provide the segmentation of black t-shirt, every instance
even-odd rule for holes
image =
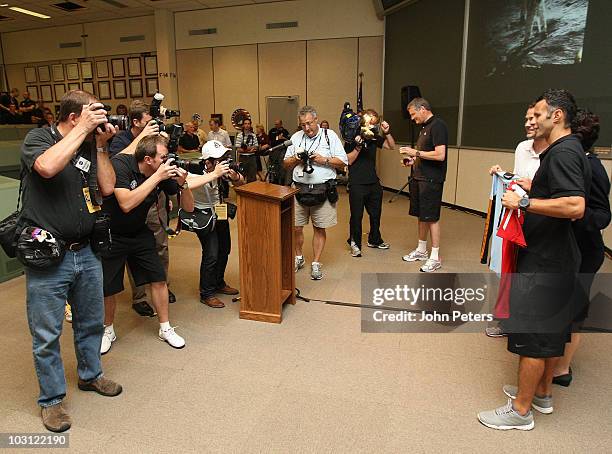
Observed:
[[[87,180],[88,175],[75,167],[76,158],[54,177],[50,178],[43,178],[32,168],[36,159],[55,144],[56,140],[61,143],[62,136],[55,127],[34,129],[27,133],[22,146],[21,166],[27,170],[24,183],[22,218],[41,228],[47,230],[65,240],[75,240],[89,237],[93,229],[96,215],[88,212],[83,192],[83,188],[88,186]],[[90,160],[92,147],[90,143],[86,141],[81,147],[77,155]]]
[[[598,256],[603,256],[604,250],[604,243],[602,238],[601,231],[609,225],[611,218],[609,196],[611,184],[608,176],[600,160],[595,154],[588,154],[587,159],[591,168],[592,176],[589,196],[586,202],[585,214],[583,218],[573,222],[572,225],[577,242],[583,258],[582,263],[585,263],[585,258],[587,255]],[[581,267],[581,272],[594,272],[594,270],[587,270]],[[586,263],[591,262],[586,259]]]
[[[36,104],[33,100],[29,99],[24,99],[24,100],[20,102],[19,106],[20,108],[27,107],[25,108],[30,107]],[[32,109],[31,111],[27,111],[22,113],[24,123],[31,123],[31,119],[33,111]]]
[[[376,172],[376,159],[377,149],[383,146],[385,138],[377,135],[376,137],[365,142],[355,161],[349,167],[349,184],[370,184],[377,183],[379,179]],[[345,151],[348,153],[353,151],[357,143],[345,144]]]
[[[572,220],[557,218],[526,212],[523,227],[523,232],[528,247],[519,249],[517,271],[521,273],[564,273],[577,271],[580,263],[580,253],[572,229]],[[540,166],[533,179],[529,198],[534,199],[553,199],[562,197],[579,196],[588,199],[591,181],[591,169],[579,140],[572,134],[559,139],[540,155]]]
[[[112,157],[113,156],[122,151],[130,145],[135,138],[132,133],[130,128],[126,130],[120,131],[113,137],[111,142],[109,146],[109,151]]]
[[[199,139],[197,135],[198,134],[189,135],[191,134],[185,133],[179,140],[179,145],[185,149],[186,150],[195,150],[199,149],[200,144],[199,143]]]
[[[157,188],[147,195],[143,202],[128,213],[123,212],[114,194],[104,199],[103,210],[111,216],[111,231],[116,234],[127,236],[133,236],[142,231],[146,226],[146,222],[147,214],[150,208],[157,200],[159,192],[162,190],[171,196],[178,192],[178,186],[175,180],[166,180],[159,184]],[[145,175],[140,172],[135,156],[131,154],[125,154],[119,153],[112,158],[111,161],[115,172],[116,178],[115,188],[121,188],[133,190],[140,186],[147,178]]]
[[[444,183],[447,169],[448,130],[444,121],[435,116],[431,116],[421,127],[415,148],[420,151],[434,151],[436,146],[444,145],[445,149],[445,157],[443,161],[436,161],[427,159],[417,158],[415,163],[412,167],[412,178],[419,180],[430,181],[440,183]]]
[[[271,147],[273,147],[282,143],[287,140],[289,140],[291,136],[288,131],[284,128],[272,128],[269,132],[268,136]],[[277,136],[281,135],[281,133],[284,137],[284,139],[282,139],[278,140]]]

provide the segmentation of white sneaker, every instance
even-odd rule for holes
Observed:
[[[117,338],[113,327],[109,326],[110,327],[105,327],[104,332],[102,339],[100,351],[102,355],[106,354],[111,348],[112,344]]]
[[[159,329],[158,335],[160,340],[168,343],[172,347],[178,349],[182,349],[185,345],[185,340],[179,335],[175,331],[175,327],[171,327],[166,330]]]
[[[351,241],[350,246],[351,252],[351,256],[354,257],[361,257],[362,255],[360,248],[354,243],[356,242]]]
[[[421,252],[417,249],[415,249],[408,254],[403,256],[402,260],[409,262],[419,261],[423,261],[428,260],[429,256],[430,255],[426,252]]]
[[[433,272],[441,268],[441,260],[437,260],[429,258],[423,266],[421,266],[420,271],[428,273]]]
[[[295,256],[295,272],[297,272],[302,268],[305,266],[305,260],[303,256],[299,257],[300,256]]]
[[[312,262],[311,267],[311,279],[314,280],[321,280],[323,276],[322,268],[322,264],[319,262]]]

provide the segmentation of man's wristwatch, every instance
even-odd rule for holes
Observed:
[[[328,166],[329,166],[329,162],[330,160],[328,156],[325,160],[325,165]]]
[[[103,147],[97,147],[97,152],[100,152],[105,153],[109,151]]]
[[[416,150],[415,157],[420,157],[420,151],[418,150]]]
[[[178,186],[182,189],[187,189],[189,188],[188,181],[187,179],[186,179],[183,184],[184,185],[180,185]]]
[[[527,211],[527,210],[530,206],[530,200],[528,196],[526,195],[520,199],[518,203],[519,209],[521,209],[523,211]]]

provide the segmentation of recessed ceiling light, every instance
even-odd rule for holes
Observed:
[[[0,4],[0,7],[6,7],[9,5],[7,4]]]
[[[26,9],[18,7],[9,7],[9,9],[18,12],[36,17],[44,19],[49,19],[52,17],[50,16],[39,13]]]

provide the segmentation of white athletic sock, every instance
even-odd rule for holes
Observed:
[[[418,243],[417,251],[422,253],[426,253],[427,251],[427,241],[419,240]]]
[[[302,260],[303,259],[303,255],[296,255],[295,257],[299,260]]]
[[[439,247],[435,248],[436,247],[432,247],[431,253],[429,258],[435,260],[439,260]]]
[[[170,323],[168,322],[162,322],[164,323],[160,323],[160,327],[162,331],[166,331],[171,328]]]

